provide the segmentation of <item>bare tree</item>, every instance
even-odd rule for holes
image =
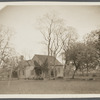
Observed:
[[[40,22],[39,25],[39,29],[42,34],[44,38],[44,42],[43,43],[47,46],[48,56],[48,60],[49,62],[49,57],[50,55],[55,57],[56,58],[59,53],[60,52],[62,48],[61,37],[62,34],[65,30],[66,29],[62,26],[64,26],[64,22],[63,19],[62,19],[58,17],[54,14],[47,14],[45,15],[41,18],[39,22]],[[49,67],[49,63],[48,61],[48,65]],[[54,62],[55,64],[55,61]]]
[[[13,31],[9,28],[5,26],[1,25],[0,28],[0,65],[2,61],[5,62],[5,57],[6,59],[7,55],[8,57],[11,49],[10,45],[10,41]]]
[[[52,42],[51,40],[50,50],[51,56],[54,56],[54,66],[53,70],[54,74],[54,78],[56,78],[56,68],[55,64],[56,66],[55,61],[56,59],[61,52],[63,47],[62,39],[63,35],[66,31],[66,29],[63,25],[62,27],[63,23],[62,21],[60,22],[59,22],[57,27],[56,28],[54,34],[53,32]]]
[[[5,26],[4,25],[0,25],[0,68],[1,66],[4,70],[4,73],[6,71],[7,73],[7,69],[10,71],[9,76],[8,87],[10,84],[10,79],[11,81],[12,72],[15,65],[16,67],[15,63],[16,65],[14,58],[15,60],[16,55],[17,56],[16,52],[13,48],[11,44],[11,41],[9,40],[11,40],[14,33],[13,29]]]

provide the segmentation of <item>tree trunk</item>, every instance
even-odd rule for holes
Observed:
[[[87,77],[88,75],[88,69],[89,71],[88,67],[88,63],[87,66]]]
[[[19,73],[20,70],[18,68],[17,73],[18,81],[20,78],[20,71]]]
[[[77,66],[75,61],[74,60],[74,64],[76,68],[73,74],[72,79],[74,79],[76,71],[78,70],[79,66],[78,64]]]
[[[76,71],[78,70],[76,68],[73,74],[72,79],[74,79]]]
[[[12,66],[10,73],[8,83],[8,88],[10,86],[12,75],[13,68]]]
[[[82,69],[82,76],[84,76],[84,71]]]
[[[64,76],[66,79],[66,67],[67,61],[65,61],[64,68]]]
[[[88,66],[87,68],[87,77],[88,75]]]
[[[49,51],[50,47],[50,39],[48,42],[48,56],[47,60],[48,64],[48,75],[49,79],[51,78],[50,75],[49,70],[50,64],[49,66],[49,61],[50,49]],[[46,79],[46,74],[45,77]]]
[[[83,65],[81,70],[82,72],[82,76],[84,76]]]
[[[55,63],[56,57],[54,53],[54,58],[55,56],[54,61],[54,79],[56,79],[56,69],[55,66],[56,68]]]

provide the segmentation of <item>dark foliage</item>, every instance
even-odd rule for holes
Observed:
[[[43,72],[48,72],[48,59],[46,59],[44,63],[41,65],[42,67]]]
[[[35,68],[34,68],[37,75],[40,76],[42,73],[42,69],[40,65],[35,61],[34,62]]]

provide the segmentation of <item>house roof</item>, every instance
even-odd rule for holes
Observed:
[[[33,66],[34,65],[32,61],[33,60],[23,60],[19,62],[18,67],[14,70],[17,70],[19,68],[24,68],[28,66]]]
[[[62,65],[54,56],[50,56],[48,57],[48,55],[35,55],[33,58],[36,56],[40,61],[44,63],[47,58],[48,58],[49,61],[49,62],[50,65],[54,65],[54,62],[56,66],[59,65],[57,66],[62,66]]]

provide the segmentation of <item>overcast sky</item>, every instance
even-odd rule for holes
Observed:
[[[12,41],[13,45],[17,52],[26,56],[30,55],[32,58],[34,55],[35,54],[45,54],[45,49],[43,45],[43,44],[40,43],[43,39],[42,35],[36,27],[37,23],[37,19],[47,13],[50,12],[54,11],[57,12],[58,16],[62,17],[66,22],[67,24],[72,26],[75,27],[80,37],[79,39],[82,40],[83,35],[90,32],[91,31],[100,27],[100,6],[75,6],[67,5],[57,6],[51,5],[47,6],[42,5],[38,6],[39,5],[28,6],[28,5],[26,6],[7,6],[3,8],[0,12],[0,24],[7,25],[5,26],[12,27],[16,32]],[[2,8],[1,6],[0,8]]]

